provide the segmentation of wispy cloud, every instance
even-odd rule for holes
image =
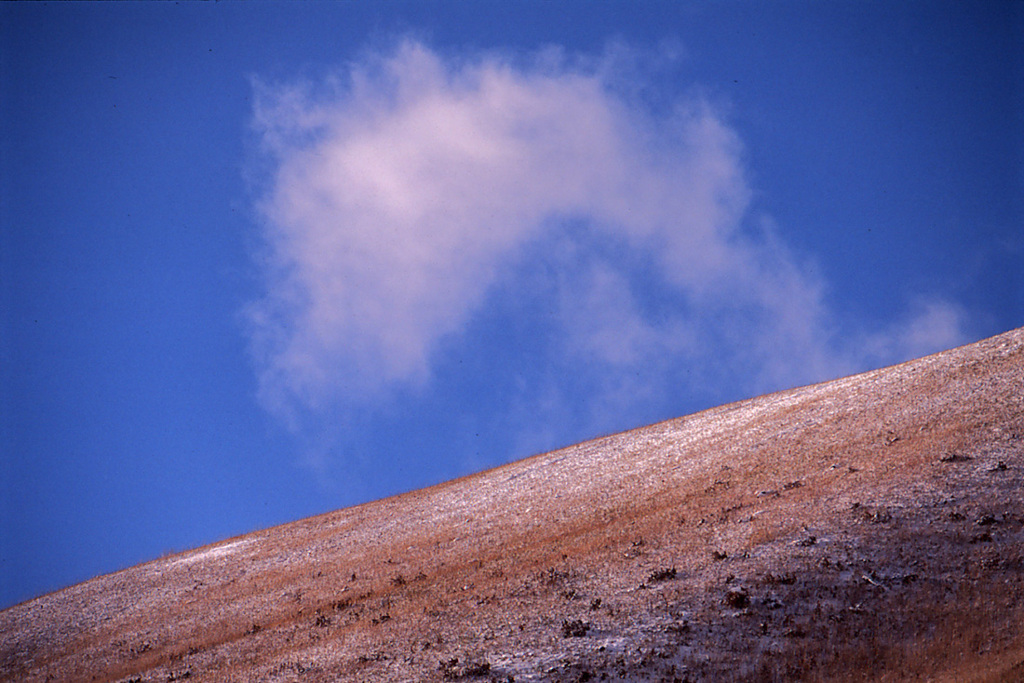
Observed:
[[[940,299],[922,300],[913,302],[910,316],[882,331],[866,336],[862,348],[864,357],[878,365],[900,360],[918,357],[966,343],[965,329],[969,328],[969,317],[966,310],[957,304]]]
[[[712,104],[698,95],[687,95],[656,112],[620,86],[622,55],[573,64],[551,51],[526,64],[490,54],[446,60],[420,43],[404,41],[389,53],[372,55],[320,83],[258,84],[254,122],[271,170],[261,206],[266,237],[266,296],[249,310],[263,401],[287,418],[340,405],[365,406],[385,400],[393,389],[428,386],[442,340],[458,340],[497,288],[515,288],[524,278],[543,279],[543,291],[557,342],[550,349],[555,374],[585,365],[600,376],[607,411],[660,388],[658,379],[685,365],[693,381],[715,381],[744,374],[746,386],[757,389],[822,379],[878,362],[961,342],[963,316],[943,301],[924,306],[915,320],[884,333],[855,333],[838,340],[825,300],[826,284],[816,279],[765,221],[752,217],[741,142]]]

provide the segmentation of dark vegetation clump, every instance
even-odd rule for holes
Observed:
[[[380,651],[376,651],[368,655],[358,655],[357,661],[361,664],[372,662],[379,662],[388,661],[388,655],[385,653]]]
[[[749,595],[745,590],[741,589],[727,591],[725,602],[728,606],[738,609],[742,609],[748,607],[750,603]]]
[[[764,583],[772,585],[792,585],[796,583],[796,578],[793,573],[777,574],[769,573],[764,578]]]
[[[585,637],[590,628],[589,624],[578,619],[574,620],[563,620],[561,629],[563,638],[576,637]]]
[[[648,583],[653,583],[675,579],[677,576],[677,571],[675,567],[665,568],[656,571],[649,575],[648,579]]]
[[[455,680],[488,676],[491,672],[491,665],[488,661],[468,662],[463,666],[460,666],[460,661],[458,657],[454,657],[449,659],[440,661],[438,668],[442,676],[443,680]]]

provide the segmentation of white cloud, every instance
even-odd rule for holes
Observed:
[[[709,103],[696,96],[680,99],[668,115],[655,115],[613,86],[609,61],[571,67],[551,51],[525,67],[492,55],[448,62],[421,44],[407,41],[388,54],[369,57],[319,86],[258,84],[254,122],[272,169],[262,205],[268,254],[266,297],[251,307],[253,338],[264,401],[280,414],[315,411],[333,402],[373,404],[397,386],[423,386],[431,378],[432,360],[441,339],[460,335],[497,285],[510,286],[527,254],[544,253],[557,267],[550,277],[558,293],[557,315],[567,356],[588,358],[604,373],[631,373],[672,362],[719,363],[752,373],[751,386],[816,380],[854,367],[860,353],[834,352],[822,287],[768,229],[756,234],[744,226],[751,194],[744,177],[741,142]],[[937,303],[907,329],[872,343],[884,355],[956,340],[961,320]],[[645,285],[660,291],[661,317],[646,312]],[[624,265],[646,263],[646,271]]]
[[[863,347],[864,355],[878,364],[919,357],[954,347],[967,342],[965,330],[968,326],[968,317],[966,311],[958,305],[944,300],[918,300],[914,305],[908,317],[884,331],[867,336]]]

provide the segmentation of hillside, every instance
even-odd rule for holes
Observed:
[[[575,681],[602,680],[666,681],[915,680],[1009,682],[1024,678],[1024,328],[973,344],[882,370],[747,400],[548,453],[434,487],[288,524],[103,576],[0,612],[0,679],[7,681]]]

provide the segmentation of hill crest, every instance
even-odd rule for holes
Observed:
[[[103,576],[0,612],[0,677],[4,680],[224,680],[303,681],[366,680],[738,680],[1021,680],[1024,670],[1024,328],[967,346],[848,378],[771,394],[564,448],[417,491],[268,529]]]

